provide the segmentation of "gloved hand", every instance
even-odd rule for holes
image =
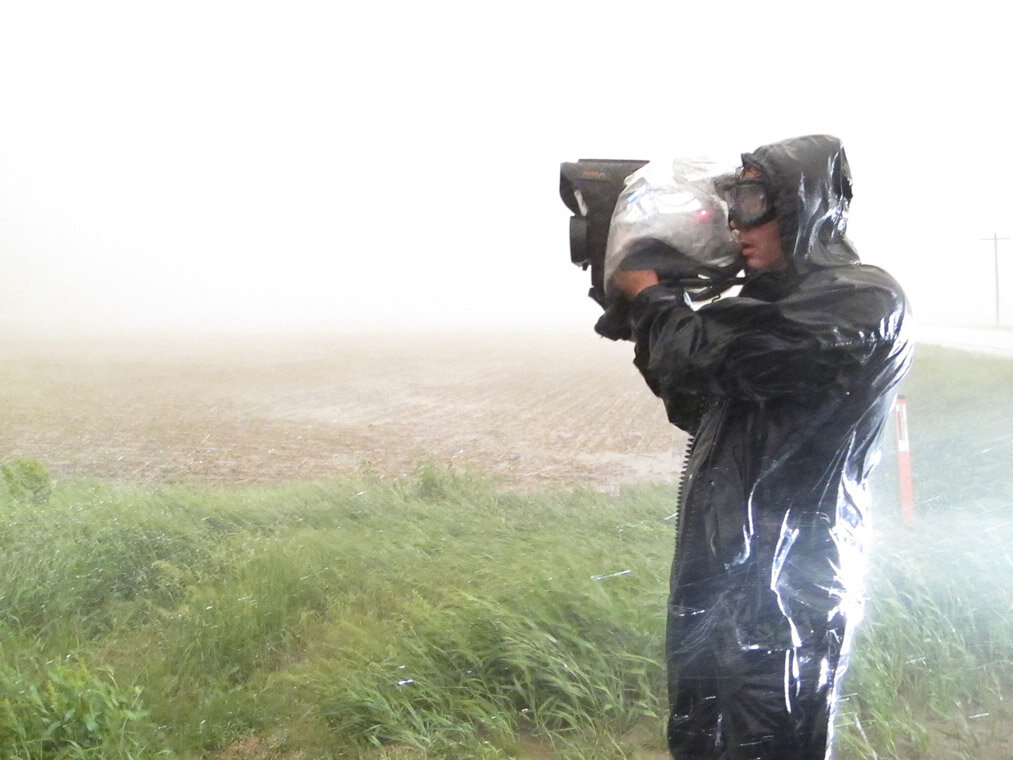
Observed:
[[[617,299],[610,305],[606,307],[604,312],[597,321],[594,327],[595,332],[602,336],[614,341],[623,340],[632,340],[632,331],[629,321],[629,310],[630,304],[627,299]]]
[[[624,255],[615,265],[605,290],[608,295],[613,288],[630,295],[623,285],[641,284],[646,280],[642,272],[649,270],[656,275],[655,285],[659,280],[676,281],[696,278],[704,268],[700,263],[664,242],[653,238],[644,238],[632,242],[626,247]]]
[[[674,283],[690,281],[698,278],[701,268],[699,263],[663,242],[655,239],[645,238],[632,244],[623,258],[612,273],[606,286],[606,296],[603,305],[605,312],[594,327],[597,333],[613,340],[624,340],[633,338],[628,318],[629,302],[643,290],[661,282]]]
[[[612,276],[610,286],[613,296],[602,305],[605,311],[596,324],[594,329],[599,334],[613,340],[627,340],[632,338],[628,317],[630,301],[642,290],[660,282],[657,274],[652,270],[634,270],[632,271],[617,271]]]

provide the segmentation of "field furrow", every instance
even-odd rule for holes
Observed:
[[[149,482],[190,481],[236,484],[320,478],[368,469],[384,477],[398,477],[425,462],[478,469],[519,487],[553,483],[584,483],[602,488],[640,479],[676,478],[684,436],[665,421],[662,409],[631,365],[631,345],[610,343],[593,336],[471,336],[430,337],[294,336],[271,340],[246,338],[217,341],[147,343],[99,342],[41,346],[24,342],[0,345],[0,401],[4,410],[0,456],[27,456],[45,461],[57,475],[78,475]]]

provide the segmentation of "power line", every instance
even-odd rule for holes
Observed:
[[[995,285],[995,318],[996,326],[1000,326],[1000,286],[999,273],[998,242],[1001,240],[1009,240],[1009,237],[999,237],[995,232],[992,237],[979,239],[981,241],[992,241],[994,245],[994,263]]]

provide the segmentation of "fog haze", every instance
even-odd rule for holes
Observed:
[[[993,236],[1012,237],[1011,156],[1007,146],[1004,40],[993,5],[963,3],[961,12],[912,12],[797,3],[707,5],[559,3],[490,7],[453,3],[338,6],[326,3],[55,3],[5,4],[0,22],[0,313],[8,329],[62,332],[313,328],[352,331],[475,327],[548,331],[585,328],[596,318],[585,274],[568,263],[567,212],[558,197],[558,163],[584,157],[661,158],[698,155],[734,165],[740,153],[768,141],[818,131],[842,137],[856,178],[850,233],[864,260],[887,268],[905,285],[920,320],[953,324],[995,323]],[[1013,241],[999,241],[1003,324],[1013,323]]]

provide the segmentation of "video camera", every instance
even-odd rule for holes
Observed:
[[[741,280],[734,278],[743,265],[738,246],[728,226],[727,207],[721,192],[731,174],[717,171],[711,163],[698,160],[675,160],[670,163],[611,159],[584,159],[560,164],[560,197],[573,214],[570,223],[570,253],[573,264],[592,271],[589,296],[607,310],[618,300],[608,281],[616,270],[653,269],[662,280],[681,285],[693,301],[711,299]]]

